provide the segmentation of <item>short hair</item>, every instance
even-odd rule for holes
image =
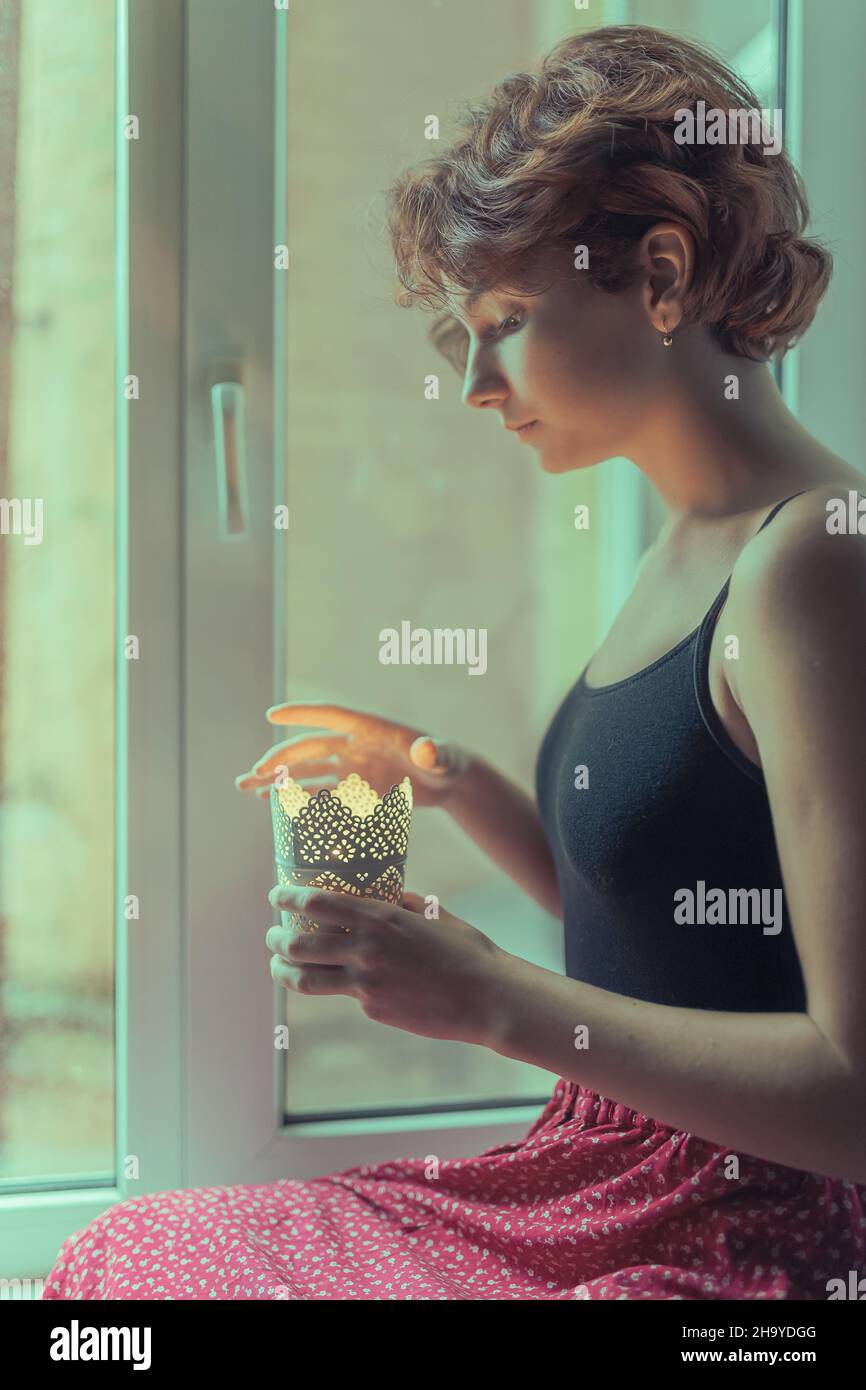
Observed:
[[[758,111],[754,91],[707,48],[650,27],[625,25],[596,28],[564,38],[532,69],[509,74],[482,104],[463,107],[458,138],[443,152],[402,174],[388,192],[388,226],[400,285],[399,304],[443,311],[455,290],[477,295],[505,285],[527,295],[547,286],[539,270],[545,249],[568,240],[588,247],[587,281],[608,293],[628,288],[638,270],[631,251],[649,227],[660,221],[676,221],[691,232],[697,250],[693,281],[684,300],[684,323],[706,325],[724,351],[761,362],[787,350],[809,326],[832,273],[832,255],[819,241],[803,236],[810,213],[802,181],[784,149],[769,153],[763,142],[679,143],[675,137],[682,112],[703,100],[707,109]],[[450,312],[440,312],[429,336],[462,372],[465,362],[466,329]]]

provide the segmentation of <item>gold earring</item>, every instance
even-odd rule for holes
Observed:
[[[670,347],[673,342],[673,338],[667,331],[666,320],[663,321],[664,335],[662,339],[664,347]]]

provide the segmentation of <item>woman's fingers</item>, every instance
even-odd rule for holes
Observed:
[[[313,921],[360,932],[394,911],[393,906],[381,900],[348,893],[341,893],[328,889],[278,884],[269,891],[268,899],[272,907],[281,911],[301,913]]]
[[[239,776],[234,779],[234,784],[237,789],[242,791],[263,789],[268,790],[272,779],[258,777],[252,771]]]
[[[324,728],[349,732],[357,726],[359,717],[378,723],[383,722],[376,716],[356,709],[330,704],[307,704],[291,702],[271,707],[266,711],[266,717],[271,723],[278,724],[300,725],[317,729]]]
[[[422,895],[406,890],[402,894],[401,905],[406,909],[423,915],[427,905],[426,899]]]
[[[266,944],[273,953],[270,963],[270,974],[275,981],[302,994],[323,995],[352,993],[350,977],[345,967],[355,950],[352,936],[345,933],[295,932],[279,926],[271,926],[266,935]]]
[[[335,735],[333,739],[300,737],[286,741],[269,749],[249,770],[235,778],[235,788],[244,791],[269,786],[281,770],[286,770],[299,781],[301,775],[310,777],[327,776],[337,773],[345,747],[346,740],[344,735]]]
[[[268,931],[265,938],[268,948],[291,964],[313,964],[333,967],[346,964],[351,956],[356,952],[356,937],[352,934],[342,932],[298,931],[274,924]]]
[[[344,753],[348,740],[345,734],[298,736],[267,751],[252,767],[251,772],[259,777],[271,777],[284,767],[294,776],[293,769],[300,763],[313,760],[339,759]]]
[[[314,796],[321,789],[333,790],[337,784],[337,777],[321,777],[312,779],[299,778],[295,779],[304,790]],[[272,782],[268,782],[264,785],[254,788],[254,793],[258,800],[269,801]]]
[[[461,747],[426,735],[422,735],[415,739],[410,748],[410,757],[413,763],[421,769],[434,775],[444,777],[462,772],[465,762],[465,755]]]
[[[350,993],[349,980],[344,970],[338,967],[315,965],[298,966],[287,963],[281,956],[273,955],[270,964],[270,972],[274,981],[301,994],[312,995],[333,995]]]
[[[292,774],[293,779],[305,785],[312,781],[321,781],[328,778],[338,779],[339,762],[336,758],[334,761],[326,760],[312,760],[299,763],[293,767]]]
[[[240,791],[252,791],[259,801],[271,801],[271,789],[277,774],[272,777],[258,777],[253,773],[247,773],[245,777],[235,777],[235,787]],[[303,777],[295,776],[295,782],[312,796],[326,787],[333,792],[340,778],[332,771],[319,770],[317,776]]]
[[[291,777],[307,790],[311,792],[323,786],[335,786],[339,780],[339,763],[337,759],[333,761],[325,760],[302,762],[292,767]],[[270,787],[278,775],[276,768],[270,775],[264,776],[251,772],[235,778],[235,787],[242,791],[251,790],[263,795],[269,794]]]

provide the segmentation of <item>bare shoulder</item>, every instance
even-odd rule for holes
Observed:
[[[865,475],[861,489],[827,485],[812,489],[788,501],[764,528],[756,533],[744,547],[737,559],[731,577],[731,597],[741,593],[753,601],[773,597],[777,590],[813,590],[816,580],[856,573],[859,558],[866,557],[866,479]]]
[[[818,663],[826,642],[840,641],[846,633],[862,647],[866,646],[866,476],[861,486],[822,485],[788,501],[764,528],[755,534],[741,551],[731,574],[728,611],[733,630],[744,637],[744,653],[767,651],[789,641],[797,644],[801,659]],[[737,696],[736,662],[731,669],[733,693]]]

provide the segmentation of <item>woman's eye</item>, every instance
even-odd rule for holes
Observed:
[[[499,323],[498,327],[484,331],[480,336],[480,341],[484,343],[492,341],[498,337],[503,333],[512,332],[521,326],[524,315],[517,313],[510,315]]]

